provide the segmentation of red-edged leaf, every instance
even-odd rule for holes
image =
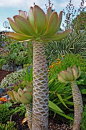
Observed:
[[[45,33],[44,32],[44,36],[47,36],[55,34],[57,32],[58,22],[58,16],[57,12],[53,12],[50,17],[47,29]]]
[[[23,33],[21,31],[16,24],[11,18],[8,18],[10,25],[13,30],[18,33]]]
[[[26,19],[27,19],[27,12],[25,11],[19,10],[19,15]]]
[[[14,19],[17,25],[22,32],[27,35],[32,36],[37,36],[34,29],[33,28],[29,21],[22,17],[18,15],[17,15],[13,17],[15,18]]]
[[[49,20],[51,13],[52,15],[52,10],[50,6],[47,10],[47,19]]]
[[[57,32],[60,28],[61,23],[62,19],[62,15],[63,11],[61,11],[59,15],[58,25],[57,30]]]
[[[55,41],[63,39],[67,36],[68,36],[71,31],[71,29],[69,29],[59,34],[55,35],[54,34],[51,38],[53,39],[51,40],[57,40]]]
[[[34,37],[32,37],[25,35],[17,33],[9,32],[4,33],[11,38],[16,40],[19,41],[30,40]]]
[[[33,13],[35,22],[36,30],[38,34],[43,34],[45,32],[47,21],[45,13],[43,11],[39,6],[35,5],[33,9]]]
[[[28,19],[35,30],[35,25],[33,13],[33,7],[30,7],[29,14],[28,15]]]
[[[69,29],[61,33],[56,35],[50,36],[45,37],[45,36],[41,38],[42,40],[46,42],[49,41],[58,41],[65,38],[67,36],[68,36],[71,31],[71,29]]]

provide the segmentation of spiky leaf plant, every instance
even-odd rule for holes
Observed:
[[[77,85],[75,80],[80,77],[81,71],[79,66],[77,70],[77,67],[74,65],[72,68],[68,67],[66,71],[61,71],[58,75],[58,80],[62,83],[71,83],[72,92],[73,96],[74,106],[74,117],[73,130],[80,130],[80,125],[82,116],[83,108],[82,98],[81,93]]]
[[[48,102],[49,98],[48,87],[48,76],[46,59],[44,45],[44,43],[46,43],[53,40],[60,40],[66,37],[71,31],[70,29],[58,34],[58,30],[59,30],[62,18],[62,10],[58,16],[57,12],[52,12],[52,10],[50,6],[47,10],[47,14],[43,13],[45,12],[39,7],[40,6],[34,5],[35,6],[30,8],[28,16],[27,17],[27,13],[24,11],[19,10],[19,15],[15,15],[14,17],[14,21],[10,18],[8,18],[10,24],[12,28],[15,32],[7,32],[6,35],[16,40],[21,41],[32,41],[33,45],[33,103],[32,122],[32,130],[48,130]]]

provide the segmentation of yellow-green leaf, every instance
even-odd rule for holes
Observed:
[[[39,6],[35,5],[33,9],[33,13],[35,22],[36,30],[38,34],[43,34],[45,32],[47,21],[46,16],[44,12]]]
[[[62,19],[62,15],[63,11],[61,11],[59,15],[58,25],[57,30],[61,29],[60,28],[61,23]]]
[[[37,36],[34,29],[33,28],[29,21],[22,17],[18,15],[17,15],[13,17],[15,18],[14,19],[17,25],[22,32],[27,35],[32,36]]]
[[[29,36],[17,33],[9,32],[4,33],[11,38],[17,40],[17,41],[21,41],[28,40],[28,41],[32,39],[34,37],[29,37]]]
[[[60,112],[64,113],[63,112],[56,104],[49,100],[49,107],[56,111]]]
[[[59,30],[57,30],[58,24],[58,16],[57,12],[53,12],[50,17],[47,29],[45,33],[44,32],[44,36],[50,36],[54,34]]]
[[[28,19],[33,27],[35,31],[35,26],[33,13],[33,7],[30,7],[29,14],[28,15]]]
[[[18,33],[22,33],[22,32],[18,27],[14,21],[10,18],[8,18],[10,25],[13,30]]]
[[[57,40],[61,40],[68,36],[71,31],[71,29],[69,29],[65,31],[56,35],[51,36],[51,39],[57,41]]]
[[[48,22],[51,14],[52,14],[52,10],[50,6],[47,10],[47,16]]]

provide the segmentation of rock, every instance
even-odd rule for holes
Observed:
[[[0,88],[0,93],[1,95],[4,91],[4,89],[2,88]]]
[[[10,97],[7,95],[3,96],[2,95],[2,99],[4,97],[7,99]]]
[[[8,71],[13,71],[13,66],[9,66]]]
[[[21,68],[22,70],[22,66],[18,66],[17,69],[18,72]]]
[[[8,72],[9,65],[7,64],[2,66],[2,70],[7,70]]]

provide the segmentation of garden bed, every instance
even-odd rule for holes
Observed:
[[[12,72],[13,71],[7,71],[0,69],[0,83],[1,81],[4,77]]]
[[[71,130],[70,126],[69,126],[67,121],[63,119],[61,120],[60,121],[57,114],[57,117],[53,118],[51,115],[49,118],[49,128],[48,126],[49,130]],[[18,130],[29,130],[27,123],[26,121],[23,125],[22,122],[22,121],[25,117],[25,114],[21,115],[20,116],[20,112],[19,112],[15,114],[14,114],[11,119],[11,120],[15,122],[15,128]],[[6,87],[4,91],[1,95],[0,93],[0,97],[7,95],[8,88],[7,90]],[[12,107],[14,109],[20,105],[18,104],[13,104]]]
[[[59,122],[56,118],[52,119],[54,118],[49,118],[49,130],[72,130],[68,125],[67,123],[60,122],[59,124]],[[17,130],[29,130],[27,123],[26,123],[22,125],[21,123],[24,118],[24,115],[20,116],[18,115],[20,114],[15,114],[17,115],[13,116],[13,121],[17,122],[16,123],[16,126]]]

